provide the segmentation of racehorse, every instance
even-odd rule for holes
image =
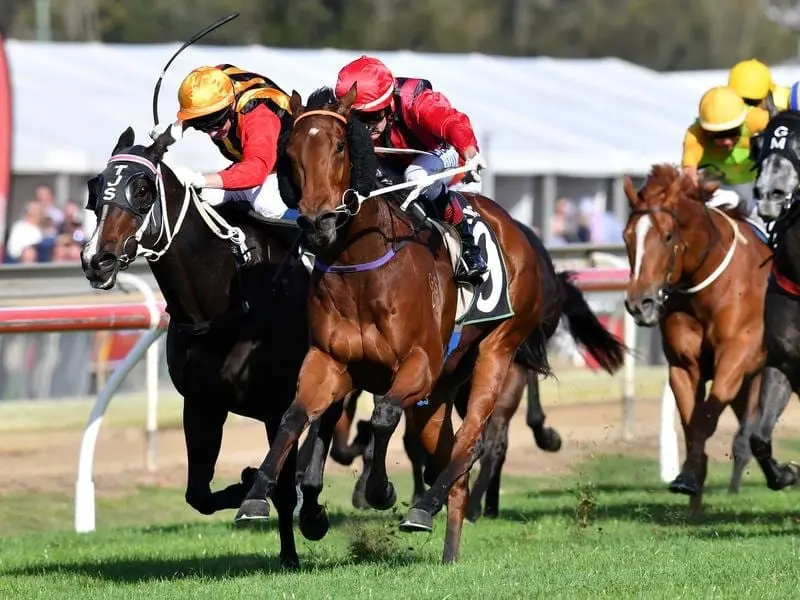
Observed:
[[[499,513],[499,491],[502,466],[507,452],[509,423],[519,407],[526,387],[528,391],[526,422],[531,429],[538,447],[549,452],[557,452],[561,446],[561,439],[557,431],[544,425],[545,416],[541,406],[538,379],[534,371],[524,366],[524,359],[517,357],[505,380],[500,396],[487,425],[484,451],[480,463],[480,472],[470,492],[467,519],[474,522],[482,515],[495,518]],[[579,288],[571,281],[569,272],[557,273],[551,257],[541,240],[529,227],[518,223],[536,250],[540,263],[540,284],[544,301],[542,321],[536,333],[550,340],[562,319],[566,317],[570,333],[608,373],[614,373],[622,366],[626,347],[602,325],[589,306]],[[371,429],[368,421],[359,421],[354,442],[349,445],[347,441],[357,398],[352,396],[337,424],[331,448],[331,457],[338,462],[348,465],[366,449],[371,437]],[[414,432],[407,427],[404,444],[412,466],[414,485],[412,503],[424,494],[423,468],[427,457],[418,451],[419,442]],[[368,469],[366,464],[353,492],[353,504],[360,509],[368,505],[363,497]],[[456,396],[455,406],[461,418],[465,417],[470,386],[461,385]],[[485,507],[481,507],[485,496]]]
[[[183,417],[188,463],[186,502],[202,514],[239,507],[254,480],[256,468],[245,468],[241,482],[212,493],[210,487],[221,446],[223,427],[229,412],[264,421],[270,443],[275,439],[280,419],[294,395],[298,371],[308,348],[305,302],[308,293],[309,273],[304,267],[289,269],[273,286],[272,279],[286,257],[298,229],[257,221],[231,202],[213,210],[201,201],[194,190],[183,186],[162,159],[172,139],[167,132],[148,147],[134,144],[134,131],[129,127],[120,137],[103,172],[89,181],[89,208],[98,216],[98,226],[82,252],[82,267],[93,288],[111,289],[118,271],[130,265],[141,246],[167,303],[170,320],[167,336],[167,358],[171,380],[184,399]],[[287,567],[298,566],[292,523],[297,497],[294,479],[295,447],[287,452],[288,469],[278,482],[274,499],[278,514],[281,564]],[[327,513],[317,500],[322,488],[322,464],[317,464],[303,483],[303,502],[299,518],[300,530],[307,539],[320,540],[329,528]],[[334,409],[325,418],[329,442],[338,414]]]
[[[373,508],[389,509],[397,499],[385,467],[387,445],[404,411],[419,433],[424,449],[434,457],[438,472],[435,483],[409,511],[400,527],[405,531],[432,531],[433,517],[447,501],[448,510],[443,562],[456,562],[467,499],[468,471],[480,455],[479,441],[518,348],[539,324],[542,300],[538,292],[539,270],[536,252],[508,214],[485,196],[469,195],[472,206],[498,244],[491,246],[495,259],[504,260],[508,276],[494,282],[498,297],[507,291],[512,315],[464,328],[445,362],[456,319],[459,293],[454,278],[454,255],[437,227],[427,227],[385,195],[362,202],[377,186],[377,159],[366,126],[349,113],[357,91],[354,86],[339,102],[328,87],[311,94],[308,109],[295,91],[290,103],[295,125],[283,140],[277,173],[284,203],[297,209],[304,246],[316,254],[308,306],[312,344],[301,369],[296,396],[239,512],[240,518],[259,514],[273,492],[289,449],[307,425],[348,392],[359,387],[378,396],[371,420],[374,436],[374,456],[364,495]],[[448,387],[445,380],[456,376],[459,364],[472,381],[467,413],[457,437],[453,435],[450,417],[453,386]],[[543,342],[533,368],[547,371]]]
[[[730,490],[737,492],[749,452],[748,418],[756,406],[760,375],[765,356],[763,345],[763,302],[769,267],[769,251],[746,222],[719,209],[707,206],[705,202],[718,187],[718,183],[702,179],[698,184],[670,164],[653,165],[642,188],[636,191],[629,177],[623,186],[630,205],[630,215],[623,235],[631,267],[631,278],[627,287],[626,308],[639,326],[660,326],[664,350],[669,366],[669,382],[676,399],[684,434],[687,454],[680,473],[669,485],[670,491],[689,495],[692,513],[700,511],[707,469],[706,442],[715,431],[720,414],[730,404],[742,424],[733,445],[734,467]],[[706,398],[706,382],[713,379],[710,391]]]
[[[759,214],[765,221],[773,223],[770,244],[774,253],[772,272],[766,293],[764,308],[764,342],[767,355],[760,388],[758,416],[750,438],[751,449],[764,473],[769,489],[777,490],[796,484],[800,477],[800,468],[794,463],[779,465],[772,454],[772,436],[776,423],[788,404],[792,392],[800,392],[800,284],[800,207],[796,201],[800,184],[800,113],[788,111],[778,113],[774,108],[770,112],[771,118],[753,152],[758,170],[758,174],[754,190]]]

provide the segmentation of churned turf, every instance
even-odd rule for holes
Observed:
[[[274,523],[263,529],[243,530],[231,526],[232,513],[210,518],[197,515],[183,504],[182,489],[142,488],[129,495],[99,499],[97,532],[83,536],[71,532],[72,498],[34,495],[0,495],[0,598],[122,598],[126,600],[166,598],[333,598],[420,599],[469,598],[796,598],[800,566],[798,492],[771,492],[763,487],[761,475],[752,467],[740,496],[727,496],[728,465],[714,466],[704,514],[694,521],[687,516],[685,498],[668,494],[657,478],[657,465],[651,461],[615,456],[600,456],[576,466],[573,475],[557,479],[508,478],[504,481],[501,518],[465,526],[460,564],[439,566],[444,526],[443,514],[437,519],[433,535],[397,533],[396,526],[404,507],[386,513],[353,511],[348,505],[353,480],[347,477],[330,478],[326,494],[333,528],[324,540],[315,544],[298,537],[302,571],[281,572],[277,559],[278,544]],[[402,499],[409,495],[408,475],[395,475]]]

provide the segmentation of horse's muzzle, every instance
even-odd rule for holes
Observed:
[[[765,221],[772,221],[779,218],[786,206],[787,202],[785,198],[779,199],[770,199],[757,201],[757,211],[759,216]]]
[[[83,271],[92,288],[96,289],[107,290],[114,287],[120,264],[118,257],[113,252],[99,252],[91,257],[88,261],[82,255],[81,258]]]
[[[316,215],[313,219],[305,215],[298,216],[297,222],[303,236],[304,245],[312,250],[323,250],[328,248],[336,242],[338,221],[340,213],[333,211],[322,211]]]
[[[632,317],[637,325],[643,327],[653,327],[658,324],[663,304],[657,295],[647,294],[634,298],[626,297],[625,304],[625,308]]]

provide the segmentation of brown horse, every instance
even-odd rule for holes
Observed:
[[[397,499],[385,466],[387,445],[405,409],[439,475],[431,487],[410,510],[400,528],[405,531],[432,531],[433,517],[447,501],[448,510],[443,562],[456,562],[467,503],[468,472],[481,453],[480,440],[518,348],[539,324],[541,309],[538,256],[520,228],[502,208],[484,196],[470,194],[471,204],[499,241],[507,272],[508,297],[512,314],[501,319],[463,327],[458,345],[448,348],[455,327],[458,293],[451,253],[439,229],[405,211],[387,195],[363,200],[378,187],[377,161],[367,128],[350,114],[356,86],[338,102],[329,87],[313,93],[306,109],[297,93],[292,94],[291,110],[296,119],[279,157],[279,178],[284,202],[298,210],[304,245],[317,256],[308,305],[311,345],[300,372],[296,398],[284,416],[279,436],[272,445],[236,518],[247,518],[264,512],[287,453],[306,426],[347,393],[360,387],[378,396],[371,420],[374,436],[374,456],[364,495],[373,508],[389,509]],[[472,374],[468,411],[456,437],[450,419],[455,384]],[[546,372],[546,352],[540,351],[541,364],[533,365]]]
[[[714,434],[721,411],[731,403],[742,425],[734,445],[735,475],[732,487],[738,488],[738,479],[749,455],[747,426],[749,418],[757,405],[760,375],[765,359],[762,343],[764,299],[770,265],[770,253],[746,222],[721,210],[708,207],[704,202],[719,188],[716,182],[701,181],[698,185],[671,165],[655,165],[638,193],[628,177],[624,184],[631,211],[624,234],[632,275],[627,289],[626,308],[640,327],[660,325],[665,353],[669,366],[669,382],[675,396],[684,432],[687,455],[680,474],[669,486],[670,491],[691,495],[690,506],[694,513],[701,508],[703,487],[707,470],[706,441]],[[706,398],[706,382],[713,380],[710,391]]]

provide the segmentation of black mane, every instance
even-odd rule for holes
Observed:
[[[327,108],[334,106],[338,104],[338,100],[333,89],[328,86],[324,86],[317,89],[309,95],[306,108],[309,110]]]

